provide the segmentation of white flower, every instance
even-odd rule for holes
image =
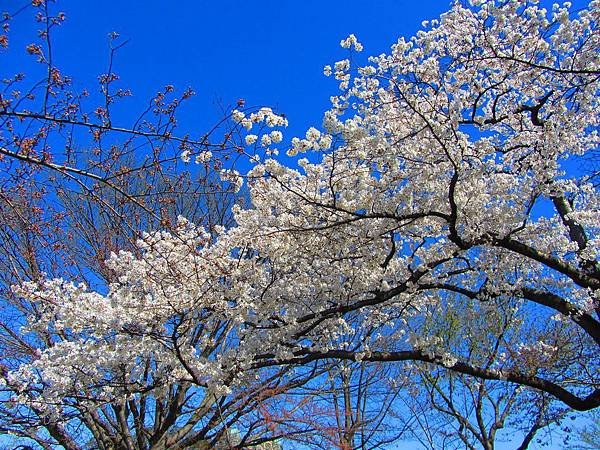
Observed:
[[[328,77],[331,76],[332,72],[332,67],[330,65],[326,65],[323,70],[324,75]]]
[[[182,161],[185,163],[189,163],[190,161],[190,151],[186,149],[187,150],[182,151],[180,156]]]
[[[340,46],[343,48],[350,49],[353,47],[358,52],[362,51],[363,47],[361,43],[359,42],[354,34],[350,34],[346,39],[340,41]]]
[[[322,135],[319,141],[319,144],[320,148],[326,150],[331,148],[332,144],[332,139],[331,135],[325,134],[323,135]]]
[[[272,142],[270,136],[266,134],[261,137],[261,145],[264,147],[268,147],[271,143]]]
[[[258,137],[259,136],[252,134],[250,134],[245,137],[245,141],[246,145],[252,145],[257,141]]]
[[[232,113],[232,118],[235,122],[240,123],[245,118],[245,114],[242,112],[238,110],[234,110]]]
[[[340,74],[346,71],[350,68],[350,61],[347,59],[346,59],[335,62],[334,66],[336,73],[337,76],[340,72]]]
[[[210,151],[203,151],[196,156],[195,160],[196,164],[205,163],[207,163],[212,157],[212,152]]]
[[[306,135],[306,139],[313,142],[318,140],[319,139],[321,135],[320,131],[313,127],[311,127],[307,130]]]
[[[251,122],[256,123],[264,122],[268,127],[283,126],[288,126],[288,121],[284,117],[273,113],[272,108],[264,107],[259,109],[256,113],[251,113],[250,118]]]
[[[238,171],[231,169],[222,169],[220,172],[220,176],[221,180],[230,182],[234,187],[235,192],[238,192],[241,188],[243,184],[243,179]]]
[[[283,136],[282,132],[278,130],[274,130],[269,135],[273,143],[279,143],[282,141],[283,137]]]
[[[249,131],[252,128],[253,124],[251,120],[247,118],[244,118],[240,123],[245,129]]]

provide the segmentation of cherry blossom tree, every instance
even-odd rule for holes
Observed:
[[[289,155],[307,153],[296,170],[269,158],[248,173],[253,208],[234,211],[238,226],[218,238],[217,247],[250,248],[254,256],[243,259],[260,278],[242,290],[244,297],[254,290],[249,328],[261,329],[261,348],[267,340],[272,352],[259,353],[247,346],[256,367],[331,358],[370,361],[419,361],[437,364],[454,371],[484,379],[505,381],[545,392],[572,408],[584,410],[596,407],[600,399],[595,372],[599,338],[597,293],[599,276],[596,249],[598,192],[588,181],[591,174],[577,162],[597,148],[598,74],[597,1],[573,17],[566,6],[558,6],[550,13],[531,2],[508,1],[459,4],[409,41],[400,39],[390,54],[369,58],[369,65],[357,67],[353,78],[349,58],[324,69],[339,79],[341,93],[333,98],[333,108],[325,114],[323,130],[309,129],[305,139],[293,139]],[[567,342],[543,341],[537,333],[519,334],[518,343],[502,338],[498,355],[487,367],[475,364],[466,353],[449,350],[443,341],[411,332],[407,322],[419,320],[431,306],[440,305],[449,295],[490,305],[515,301],[516,315],[529,326],[558,322]],[[330,344],[330,336],[358,332],[367,327],[379,328],[357,348]],[[362,49],[352,35],[341,46]],[[396,349],[382,351],[380,342],[395,341]]]
[[[598,148],[600,2],[592,0],[587,8],[573,13],[566,4],[547,11],[532,0],[474,0],[457,4],[410,39],[399,39],[390,52],[359,62],[362,45],[353,34],[341,42],[351,56],[323,69],[340,83],[320,129],[310,127],[304,138],[292,138],[287,154],[300,157],[292,167],[275,158],[287,120],[267,108],[249,112],[240,107],[232,113],[235,132],[245,133],[244,141],[254,167],[243,176],[231,168],[222,172],[223,179],[237,187],[246,181],[251,205],[233,205],[234,227],[210,227],[181,217],[174,227],[146,232],[134,248],[111,253],[105,265],[113,276],[105,292],[64,277],[31,280],[14,288],[15,295],[36,307],[26,326],[33,334],[47,333],[51,345],[32,344],[32,354],[2,377],[13,392],[15,408],[29,408],[52,424],[55,440],[67,426],[88,426],[86,415],[111,405],[100,422],[127,428],[138,418],[140,437],[150,433],[129,399],[174,388],[189,402],[181,423],[175,419],[157,441],[149,439],[143,448],[185,448],[202,441],[216,443],[242,414],[253,418],[258,380],[272,380],[276,392],[304,383],[323,361],[335,360],[369,364],[425,364],[479,380],[482,386],[505,386],[575,410],[586,411],[599,407],[598,352],[600,328],[598,245],[599,199],[592,166],[581,164]],[[481,351],[470,352],[479,336],[447,340],[423,326],[448,306],[471,315],[454,315],[455,320],[479,323]],[[263,436],[253,433],[260,424],[250,419],[243,424],[246,436]],[[506,325],[488,311],[505,310]],[[178,426],[193,432],[182,440]],[[179,157],[188,162],[190,153],[183,149]]]

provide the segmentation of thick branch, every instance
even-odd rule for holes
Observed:
[[[570,302],[555,294],[545,291],[536,290],[531,288],[522,288],[519,292],[515,292],[514,295],[518,295],[524,299],[531,301],[550,308],[569,318],[578,325],[600,346],[600,323],[587,313],[585,313]],[[474,300],[481,297],[485,290],[479,291],[473,291],[463,287],[443,283],[431,284],[420,284],[419,289],[443,290],[457,293]]]
[[[587,244],[587,239],[584,228],[571,218],[567,217],[572,210],[566,199],[561,196],[555,196],[551,197],[552,201],[564,224],[568,228],[570,239],[577,243],[580,250],[584,249]]]
[[[445,364],[445,358],[435,354],[418,350],[390,352],[377,352],[361,353],[343,350],[332,350],[324,352],[314,352],[307,350],[300,350],[295,352],[298,356],[289,360],[276,362],[272,360],[257,361],[254,367],[266,367],[271,365],[288,364],[303,364],[313,361],[325,359],[338,359],[356,361],[387,362],[410,361],[419,361],[442,366],[452,371],[488,380],[508,381],[516,384],[530,387],[550,394],[571,408],[581,411],[586,411],[600,406],[600,389],[596,389],[586,397],[580,397],[568,391],[556,383],[531,375],[527,375],[518,371],[489,369],[473,366],[464,362],[457,362],[451,365]]]
[[[559,312],[572,320],[587,332],[593,339],[600,347],[600,323],[587,313],[584,313],[569,302],[557,295],[549,292],[540,291],[528,288],[523,288],[522,291],[524,298],[549,307]]]
[[[586,274],[577,268],[572,266],[545,253],[520,242],[509,237],[495,240],[494,244],[539,262],[567,276],[580,286],[585,288],[600,289],[600,280]]]

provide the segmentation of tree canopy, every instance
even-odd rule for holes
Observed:
[[[502,399],[543,398],[544,412],[552,405],[584,412],[600,406],[598,362],[600,339],[599,197],[597,168],[600,64],[600,2],[593,0],[586,9],[572,13],[567,4],[547,11],[532,1],[473,0],[455,3],[450,10],[407,41],[400,37],[388,53],[361,60],[362,45],[353,34],[340,43],[350,55],[323,70],[340,83],[321,125],[287,141],[285,117],[269,108],[246,110],[241,104],[228,115],[228,124],[244,138],[238,145],[253,166],[248,172],[223,162],[219,184],[227,192],[239,191],[239,201],[231,207],[232,222],[220,223],[181,217],[169,228],[156,224],[129,248],[115,248],[104,264],[109,277],[106,289],[92,289],[80,280],[39,276],[14,286],[14,295],[32,306],[22,337],[33,353],[3,374],[3,383],[14,395],[12,407],[45,421],[45,437],[67,448],[81,448],[70,430],[82,426],[100,448],[190,448],[200,442],[221,442],[234,425],[257,443],[302,431],[279,417],[275,429],[258,412],[262,401],[315,380],[326,361],[346,361],[371,367],[383,363],[419,369],[425,382],[451,407],[442,390],[463,383],[464,378],[439,379],[441,372],[515,390]],[[207,167],[218,155],[202,145],[179,147],[176,156],[190,167]],[[40,164],[22,150],[1,149],[4,155]],[[277,159],[278,147],[294,160],[290,166]],[[531,415],[534,433],[548,422]],[[475,388],[481,398],[495,399],[493,392]],[[14,106],[6,104],[4,114],[18,115]],[[150,415],[173,419],[149,421]]]

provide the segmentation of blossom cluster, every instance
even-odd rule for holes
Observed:
[[[362,44],[359,42],[354,34],[350,34],[346,39],[344,39],[340,42],[340,46],[343,48],[357,50],[355,51],[360,52],[364,49],[363,48]]]
[[[288,127],[288,120],[284,117],[273,112],[271,108],[264,107],[255,112],[252,113],[248,116],[243,112],[236,109],[232,113],[232,117],[235,122],[239,123],[248,131],[250,131],[254,125],[264,123],[266,126],[271,128],[276,127]]]

